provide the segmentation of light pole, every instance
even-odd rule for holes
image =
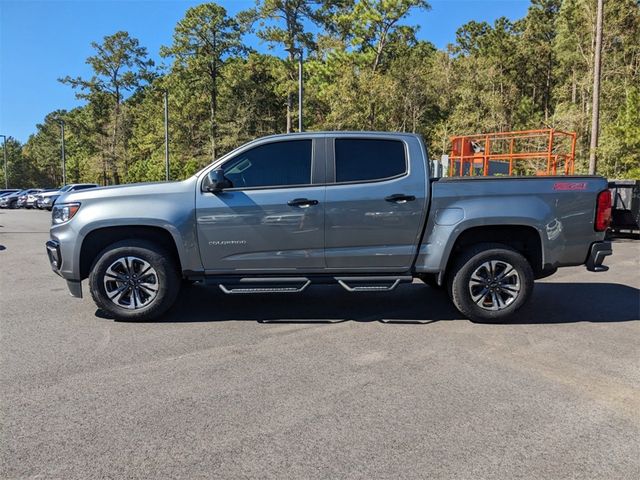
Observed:
[[[298,128],[299,132],[303,132],[303,48],[298,48],[293,47],[285,50],[289,52],[293,55],[297,54],[298,58]]]
[[[164,131],[165,153],[165,159],[166,181],[169,181],[169,139],[168,124],[169,120],[168,115],[168,91],[164,89]]]
[[[61,127],[61,149],[62,171],[62,184],[66,186],[66,168],[65,145],[65,124],[64,120],[60,119],[58,121]]]
[[[6,142],[7,138],[6,135],[0,135],[3,139],[3,147],[4,167],[5,187],[5,189],[8,189],[7,165],[7,147]]]
[[[603,26],[603,18],[604,0],[598,0],[597,4],[596,27],[596,32],[594,58],[593,98],[592,99],[592,120],[590,145],[589,166],[589,175],[595,175],[597,168],[597,155],[596,151],[598,147],[599,127],[599,111],[600,89],[601,63],[602,38]]]
[[[303,132],[303,68],[303,50],[301,47],[298,51],[298,97],[299,102],[298,107],[298,114],[299,116],[298,121],[299,127],[299,132]]]

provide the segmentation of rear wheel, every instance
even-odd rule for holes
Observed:
[[[94,264],[89,279],[90,290],[95,303],[101,309],[117,320],[131,320],[140,321],[153,319],[161,315],[173,305],[180,288],[180,277],[170,254],[151,242],[139,240],[129,240],[116,243],[103,250]]]
[[[449,282],[449,290],[453,303],[460,312],[473,321],[488,322],[505,322],[527,302],[531,295],[534,283],[533,271],[528,261],[523,255],[507,246],[500,244],[484,244],[473,247],[462,254],[456,261]]]

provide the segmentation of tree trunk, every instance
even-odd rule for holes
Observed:
[[[113,184],[120,184],[120,179],[118,173],[116,161],[117,159],[117,144],[118,124],[120,113],[120,104],[119,100],[120,98],[118,89],[116,89],[116,98],[114,114],[113,127],[113,134],[110,151],[109,160],[109,168]]]
[[[544,102],[545,122],[548,122],[549,114],[549,110],[551,90],[551,81],[553,61],[552,56],[551,50],[548,55],[547,73],[546,78],[545,89]]]
[[[211,153],[212,161],[215,161],[217,156],[216,148],[217,140],[217,76],[217,69],[214,63],[210,70],[211,83],[212,87],[210,93],[210,115]]]

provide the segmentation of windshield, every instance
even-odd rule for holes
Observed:
[[[69,185],[65,186],[58,191],[62,192],[66,192],[69,191],[72,187],[72,185]]]

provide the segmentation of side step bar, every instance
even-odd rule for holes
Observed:
[[[411,282],[414,278],[410,276],[403,276],[399,277],[395,276],[369,276],[367,277],[335,277],[335,280],[346,290],[353,293],[358,292],[385,291],[392,291],[402,282]]]
[[[222,292],[226,294],[292,293],[302,293],[313,281],[306,277],[243,277],[232,279],[222,279],[212,282],[218,285]],[[347,292],[388,292],[393,290],[401,283],[410,283],[414,278],[409,275],[404,276],[354,276],[334,277],[326,276],[314,278],[314,283],[327,284],[339,283]]]
[[[293,277],[291,278],[242,278],[235,282],[227,285],[220,283],[219,288],[226,294],[242,294],[265,293],[301,293],[308,287],[311,281],[304,277]]]

